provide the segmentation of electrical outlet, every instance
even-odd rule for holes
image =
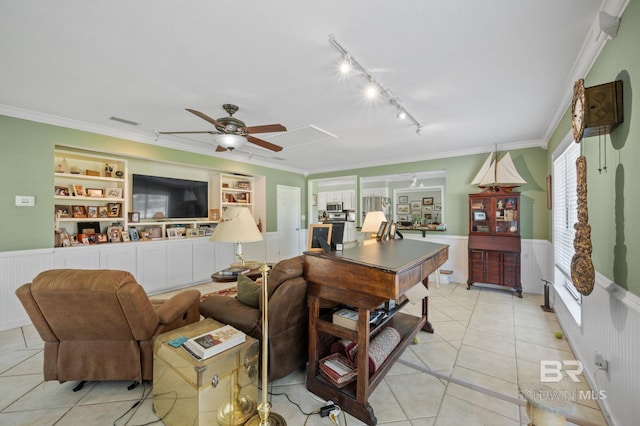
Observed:
[[[608,361],[604,358],[602,354],[596,353],[595,358],[595,364],[597,368],[606,371],[608,370]]]

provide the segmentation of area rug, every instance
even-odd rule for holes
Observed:
[[[237,287],[229,287],[231,288],[224,289],[214,292],[201,295],[200,301],[202,302],[205,299],[211,295],[230,296],[228,297],[235,296],[236,296],[237,292]]]

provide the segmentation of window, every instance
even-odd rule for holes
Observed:
[[[575,233],[574,225],[577,221],[577,180],[575,163],[580,154],[580,145],[571,141],[566,148],[561,145],[556,152],[560,152],[553,162],[553,229],[554,267],[554,284],[556,290],[578,324],[580,324],[580,315],[581,295],[575,288],[571,280],[571,261],[575,251],[573,245]]]

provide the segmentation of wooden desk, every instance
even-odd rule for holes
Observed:
[[[374,425],[378,422],[367,399],[420,329],[433,333],[433,329],[428,320],[428,298],[423,299],[421,318],[397,312],[371,331],[368,321],[370,311],[390,299],[397,300],[408,290],[420,282],[428,288],[428,276],[440,267],[448,259],[448,245],[411,240],[390,240],[381,242],[373,242],[344,250],[328,253],[305,253],[304,274],[308,283],[309,317],[309,361],[307,387],[311,392],[327,400],[331,400],[353,416],[370,425]],[[326,344],[328,336],[357,341],[359,349],[357,361],[358,369],[357,380],[341,389],[336,388],[319,374],[318,361],[329,353],[330,347]],[[370,338],[386,326],[392,326],[398,330],[401,336],[401,342],[373,375],[369,376],[368,352]],[[333,324],[330,317],[320,318],[321,300],[342,303],[359,309],[358,327],[355,331]]]

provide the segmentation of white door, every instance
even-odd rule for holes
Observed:
[[[300,188],[278,185],[277,188],[277,221],[279,260],[295,257],[301,253],[298,242],[300,227]]]

